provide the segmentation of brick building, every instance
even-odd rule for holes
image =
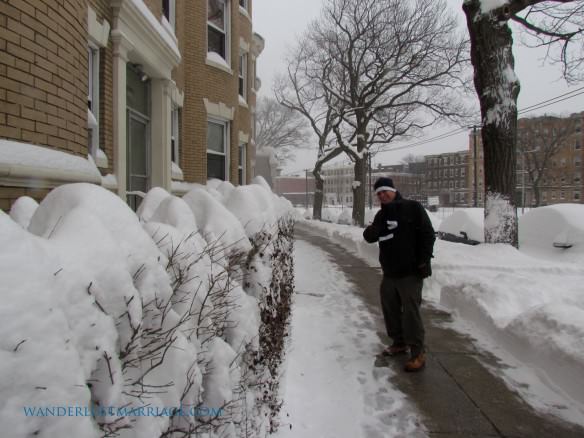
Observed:
[[[0,3],[0,208],[6,210],[17,197],[27,194],[39,200],[53,187],[68,182],[87,182],[104,185],[136,207],[139,193],[157,185],[177,194],[185,190],[183,182],[204,182],[211,177],[229,180],[235,184],[247,183],[253,175],[254,156],[253,119],[258,82],[255,76],[255,62],[263,48],[263,39],[252,31],[252,0],[64,0],[7,0]]]
[[[315,186],[314,178],[307,170],[305,176],[278,176],[273,179],[273,190],[277,195],[282,196],[289,200],[294,206],[304,206],[313,207]]]
[[[541,178],[537,186],[540,196],[539,205],[548,205],[560,203],[583,203],[582,195],[584,191],[583,169],[584,155],[584,111],[567,117],[542,116],[518,119],[518,130],[516,168],[516,205],[529,207],[536,205],[536,198],[528,172],[541,173]],[[469,136],[469,152],[468,187],[474,188],[474,170],[476,167],[478,194],[478,206],[483,207],[484,179],[483,150],[480,130],[476,130],[476,136],[472,131]],[[475,163],[475,148],[477,158]]]
[[[457,152],[452,152],[425,156],[425,178],[426,192],[427,196],[438,197],[440,206],[472,206],[472,194],[469,188],[468,180],[469,168],[469,155],[468,151],[459,151]]]

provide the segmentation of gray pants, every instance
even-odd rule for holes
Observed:
[[[412,275],[401,278],[392,278],[384,276],[380,287],[381,305],[388,336],[396,343],[402,343],[410,346],[412,358],[424,351],[424,338],[425,332],[421,315],[420,310],[422,299],[423,280],[416,276]]]

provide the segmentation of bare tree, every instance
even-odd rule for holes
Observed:
[[[388,144],[396,138],[412,134],[442,118],[457,119],[462,113],[461,96],[464,85],[463,66],[466,60],[466,39],[457,34],[457,23],[442,0],[417,0],[406,2],[398,0],[327,0],[321,19],[310,26],[309,35],[320,50],[315,60],[327,67],[329,73],[322,78],[321,86],[329,95],[337,115],[333,128],[338,146],[354,163],[355,181],[353,185],[353,222],[362,226],[364,222],[366,165],[370,148],[376,144]]]
[[[541,205],[541,187],[544,180],[550,177],[551,164],[554,156],[567,145],[567,141],[571,138],[575,131],[579,119],[572,118],[565,120],[555,117],[544,116],[539,118],[523,120],[523,126],[518,129],[518,138],[517,151],[521,159],[521,168],[527,178],[535,199],[534,207]]]
[[[309,133],[307,129],[306,122],[301,115],[287,107],[282,105],[276,100],[272,98],[259,98],[256,108],[256,145],[258,149],[267,148],[273,148],[276,158],[280,164],[283,164],[291,158],[298,149],[310,147],[309,138]]]
[[[485,243],[507,243],[518,246],[516,205],[514,200],[517,132],[517,99],[520,89],[519,81],[514,72],[514,59],[512,53],[513,40],[508,22],[513,19],[538,39],[538,44],[548,46],[550,58],[563,63],[565,77],[573,79],[578,77],[578,68],[583,63],[582,50],[573,57],[568,50],[570,44],[582,45],[584,28],[584,0],[510,0],[488,3],[478,0],[464,0],[463,5],[471,41],[471,59],[474,69],[474,84],[480,102],[482,121],[481,132],[484,150],[485,186]]]
[[[333,106],[330,93],[321,85],[330,71],[328,63],[320,63],[317,55],[319,51],[308,33],[299,41],[297,46],[288,57],[288,66],[286,74],[278,79],[275,88],[276,97],[281,104],[303,116],[308,122],[318,141],[318,151],[313,173],[315,180],[315,191],[313,203],[313,219],[321,220],[322,216],[322,206],[324,198],[324,179],[322,175],[322,167],[329,161],[343,152],[331,140],[333,125],[338,118],[337,112]]]

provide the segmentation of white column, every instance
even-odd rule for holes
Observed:
[[[117,193],[126,202],[126,180],[127,176],[126,163],[127,148],[126,141],[126,66],[128,59],[128,53],[132,47],[126,37],[118,30],[114,29],[111,33],[113,44],[113,138],[114,160],[114,173],[118,182]]]
[[[151,181],[153,187],[161,187],[171,192],[171,112],[170,81],[166,79],[152,79],[151,84],[151,99],[152,103],[151,112]]]

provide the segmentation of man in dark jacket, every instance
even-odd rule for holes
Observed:
[[[420,310],[422,298],[423,279],[431,275],[431,263],[435,234],[429,218],[423,206],[417,201],[404,199],[395,188],[391,178],[381,177],[375,183],[374,188],[382,207],[370,225],[365,229],[363,235],[365,240],[370,243],[379,242],[379,259],[383,272],[383,277],[380,290],[382,309],[387,332],[393,343],[383,351],[385,355],[395,355],[410,352],[410,359],[405,366],[405,371],[419,371],[425,367],[424,340],[424,328]]]

